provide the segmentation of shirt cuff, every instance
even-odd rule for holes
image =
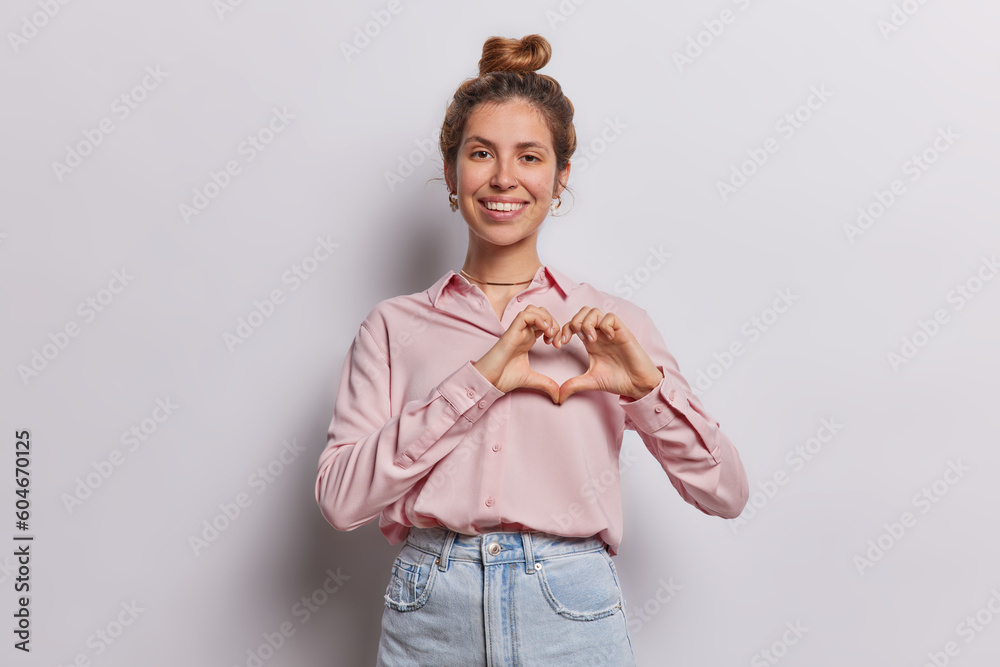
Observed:
[[[440,394],[454,407],[457,412],[469,421],[475,423],[497,399],[505,395],[478,371],[470,360],[440,383],[437,388]]]
[[[670,377],[661,366],[656,366],[664,375],[659,385],[640,399],[635,399],[625,396],[619,396],[619,404],[627,415],[639,430],[652,434],[667,425],[680,413],[679,403],[685,399],[682,391],[676,388]]]

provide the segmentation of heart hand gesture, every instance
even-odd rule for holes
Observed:
[[[545,308],[529,305],[518,314],[507,330],[487,353],[473,364],[482,375],[488,379],[501,391],[505,393],[522,387],[537,390],[548,395],[554,402],[558,403],[560,387],[554,380],[533,370],[529,364],[528,353],[538,337],[544,335],[545,344],[552,344],[560,331],[555,320]]]
[[[508,329],[497,342],[474,366],[499,389],[505,393],[521,387],[546,393],[557,404],[561,404],[576,392],[588,390],[601,390],[637,399],[647,394],[658,385],[663,376],[623,322],[612,313],[603,314],[599,309],[584,307],[561,330],[547,309],[530,305],[517,315]],[[560,386],[552,379],[531,369],[528,360],[528,353],[537,338],[544,335],[544,342],[560,349],[574,333],[581,334],[591,362],[585,373],[569,379]]]
[[[600,390],[637,399],[647,394],[658,385],[663,376],[632,333],[616,315],[585,306],[565,325],[557,339],[558,347],[567,342],[574,333],[581,336],[589,357],[589,368],[585,373],[566,380],[560,387],[558,404],[563,403],[576,392],[590,390]]]

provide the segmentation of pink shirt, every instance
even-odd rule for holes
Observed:
[[[361,324],[343,365],[326,446],[319,459],[315,496],[325,519],[338,530],[352,530],[378,517],[380,529],[392,545],[404,541],[410,527],[442,526],[464,534],[504,531],[535,530],[566,536],[600,536],[615,555],[622,537],[622,514],[618,464],[624,429],[635,430],[683,499],[706,514],[735,519],[748,501],[748,480],[737,450],[689,387],[647,311],[628,301],[569,278],[549,266],[541,266],[530,284],[509,302],[500,321],[482,289],[450,270],[427,290],[379,302]],[[618,315],[665,376],[654,390],[637,400],[601,391],[578,392],[560,406],[540,392],[521,388],[504,394],[471,365],[493,346],[520,311],[530,304],[545,307],[562,327],[585,305]],[[559,383],[588,370],[588,354],[576,334],[559,350],[538,338],[528,355],[532,368]]]

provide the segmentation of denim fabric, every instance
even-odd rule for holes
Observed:
[[[386,592],[377,665],[381,667],[421,666],[488,667],[635,666],[616,569],[603,541],[598,538],[569,538],[538,532],[499,532],[470,536],[441,528],[411,529],[394,563]]]

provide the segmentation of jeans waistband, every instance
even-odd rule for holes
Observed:
[[[606,549],[607,545],[598,536],[582,537],[565,537],[537,531],[495,532],[476,535],[466,535],[441,527],[424,528],[410,527],[405,543],[437,556],[436,563],[440,571],[446,571],[451,560],[468,561],[491,565],[524,562],[526,574],[535,574],[537,561]]]

